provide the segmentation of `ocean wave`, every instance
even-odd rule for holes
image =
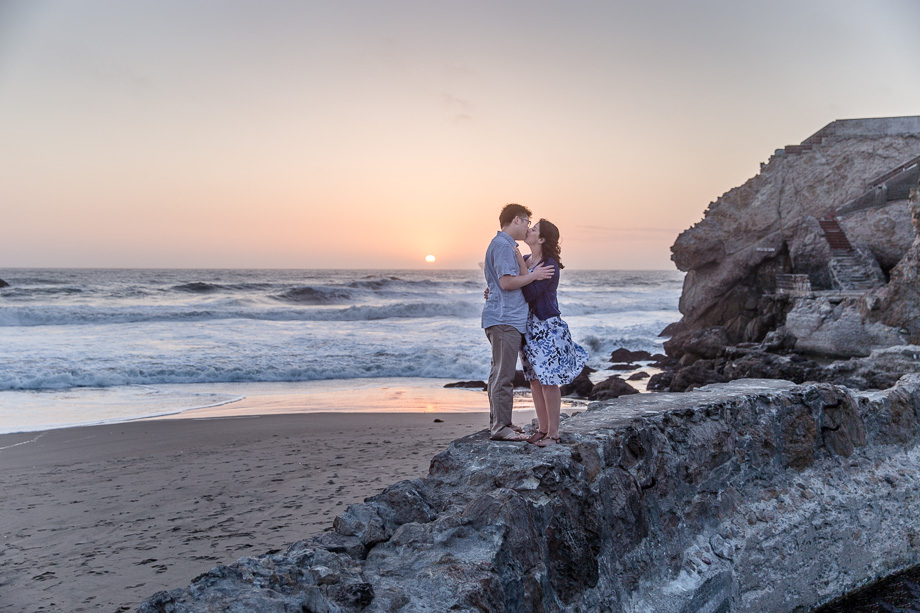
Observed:
[[[191,363],[133,365],[129,363],[93,368],[92,363],[51,361],[23,372],[7,369],[0,370],[0,390],[56,390],[85,387],[104,388],[131,385],[154,385],[198,383],[265,382],[289,382],[376,377],[407,377],[468,379],[483,379],[488,371],[488,354],[484,349],[474,356],[434,346],[430,351],[417,350],[413,356],[403,352],[375,352],[366,356],[327,356],[320,360],[299,356],[284,363],[273,356],[253,357]]]
[[[114,307],[60,306],[28,307],[0,307],[0,327],[58,326],[141,323],[152,322],[181,322],[241,319],[271,321],[361,321],[382,320],[392,318],[467,318],[480,317],[482,304],[465,301],[435,303],[421,301],[386,305],[355,305],[344,308],[238,308],[215,306],[210,308],[203,306],[160,306],[152,307],[136,306]]]
[[[340,287],[326,286],[306,286],[291,289],[272,297],[276,300],[290,303],[310,305],[318,305],[338,303],[354,300],[355,292]]]
[[[221,286],[204,282],[193,282],[174,286],[175,287],[169,288],[173,291],[195,293],[210,293],[218,291],[222,289]]]

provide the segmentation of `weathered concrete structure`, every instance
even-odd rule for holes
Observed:
[[[482,432],[459,440],[433,459],[429,477],[395,484],[336,518],[334,531],[291,545],[285,552],[244,559],[200,576],[186,589],[158,593],[140,606],[140,613],[225,611],[322,612],[565,611],[750,612],[807,610],[884,575],[920,563],[920,525],[916,513],[920,487],[920,376],[910,374],[886,392],[859,392],[826,384],[796,386],[782,381],[739,381],[682,394],[642,394],[599,403],[563,423],[563,444],[543,450],[523,443],[491,443]]]

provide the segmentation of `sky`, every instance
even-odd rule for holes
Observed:
[[[800,142],[834,119],[919,115],[920,2],[913,0],[667,0],[623,1],[463,0],[273,0],[0,0],[0,268],[40,267],[476,269],[498,227],[498,213],[506,202],[522,203],[560,227],[563,263],[574,269],[673,269],[669,248],[680,232],[698,221],[711,201],[755,175],[775,149]]]

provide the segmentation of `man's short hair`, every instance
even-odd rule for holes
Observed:
[[[528,208],[522,205],[514,203],[511,203],[504,206],[499,216],[500,228],[506,227],[517,217],[521,216],[530,218],[532,214]]]

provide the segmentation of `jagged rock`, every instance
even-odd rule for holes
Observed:
[[[920,484],[920,375],[908,375],[886,392],[861,393],[828,384],[793,385],[782,381],[747,380],[701,388],[687,394],[639,394],[589,405],[588,410],[564,421],[562,444],[548,448],[489,441],[486,431],[457,440],[433,460],[427,478],[395,484],[379,495],[346,510],[334,533],[293,544],[286,551],[222,565],[195,579],[189,588],[157,593],[141,605],[140,613],[227,611],[425,612],[456,611],[655,611],[661,613],[700,611],[743,612],[810,610],[874,579],[920,563],[920,533],[915,524]],[[372,545],[357,547],[361,537],[338,533],[346,525]]]
[[[8,287],[10,286],[8,282],[7,282],[2,279],[0,279],[0,288]]]
[[[588,396],[588,400],[605,400],[618,397],[624,395],[640,393],[638,391],[618,376],[614,375],[605,380],[594,385]]]
[[[918,307],[904,308],[905,299],[916,305],[917,284],[906,280],[918,266],[895,267],[905,256],[916,234],[905,221],[906,199],[920,174],[914,169],[883,180],[867,189],[868,182],[920,155],[920,117],[835,121],[799,145],[777,151],[757,176],[710,203],[703,220],[680,235],[672,247],[672,258],[679,269],[687,272],[679,305],[684,331],[724,326],[730,344],[761,341],[775,327],[784,325],[786,305],[776,291],[776,274],[806,275],[813,290],[836,290],[849,267],[875,268],[876,284],[884,283],[884,273],[891,270],[892,288],[878,293],[874,320],[881,325],[860,335],[872,337],[892,336],[880,330],[882,325],[908,329],[909,337],[894,342],[920,342],[920,329]],[[850,235],[853,251],[832,246],[820,219],[837,214],[844,235]],[[828,339],[811,340],[807,334],[796,334],[799,343],[819,351]],[[861,317],[847,318],[844,328],[851,331],[867,318],[864,312]],[[855,344],[856,355],[866,355],[875,345]],[[681,358],[678,344],[668,355]],[[672,328],[672,339],[680,333]]]
[[[609,361],[617,363],[626,363],[638,361],[645,361],[653,359],[653,357],[648,351],[631,351],[624,348],[619,348],[613,351]]]
[[[594,386],[589,376],[592,373],[597,371],[593,368],[585,366],[577,377],[569,384],[560,386],[561,395],[566,396],[577,396],[583,398],[587,398]]]
[[[449,383],[444,385],[444,388],[480,388],[484,390],[487,388],[487,383],[483,381],[473,380],[469,381],[464,381]]]
[[[915,234],[914,240],[907,253],[892,271],[890,281],[887,286],[869,294],[866,298],[864,312],[869,320],[891,326],[899,330],[906,338],[907,342],[920,345],[920,188],[914,188],[909,199],[909,209]]]
[[[679,369],[674,375],[669,384],[667,390],[673,392],[683,392],[714,383],[722,383],[728,381],[728,378],[706,367],[694,364],[694,365]]]
[[[830,357],[840,357],[867,356],[875,349],[904,344],[908,339],[894,328],[878,323],[865,321],[862,314],[864,298],[860,296],[829,296],[794,300],[785,320],[785,332],[795,337],[794,350],[801,352]]]
[[[667,370],[651,376],[645,388],[650,391],[669,391],[669,388],[676,372],[675,370]]]

